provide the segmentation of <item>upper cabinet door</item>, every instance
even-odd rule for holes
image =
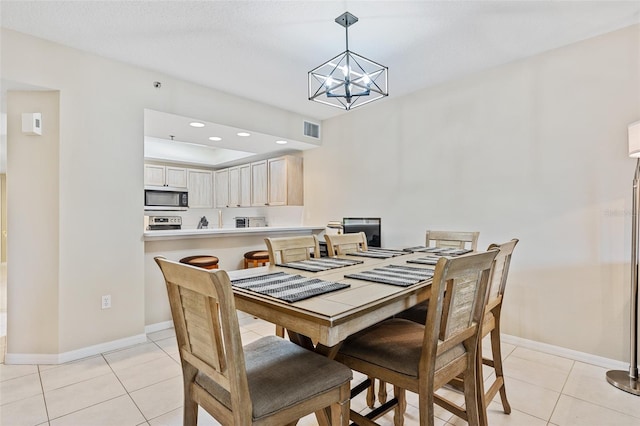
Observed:
[[[223,169],[215,172],[215,201],[216,208],[224,208],[229,207],[229,169]]]
[[[269,205],[287,205],[287,166],[286,157],[281,157],[283,158],[268,159],[268,201]]]
[[[303,165],[301,157],[287,156],[278,158],[268,159],[268,205],[272,206],[283,205],[303,205]]]
[[[263,206],[268,205],[268,177],[267,160],[251,163],[251,206]]]
[[[239,166],[239,176],[240,198],[239,203],[241,207],[247,207],[251,206],[251,164],[247,164]]]
[[[165,186],[165,166],[156,165],[150,164],[144,164],[144,184],[151,186]]]
[[[240,171],[239,167],[233,167],[228,169],[228,173],[229,195],[228,203],[229,207],[240,207]]]
[[[213,174],[211,170],[188,169],[188,182],[189,204],[189,208],[213,208]]]
[[[165,180],[166,186],[181,188],[187,188],[187,169],[183,168],[170,166],[166,166],[165,175]]]

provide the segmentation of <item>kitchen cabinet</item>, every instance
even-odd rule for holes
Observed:
[[[256,162],[250,164],[251,174],[251,206],[264,206],[268,205],[268,170],[267,159],[262,161]]]
[[[166,186],[180,188],[187,188],[187,169],[182,167],[169,166],[150,164],[144,164],[144,184],[150,186]]]
[[[213,208],[213,173],[211,170],[195,169],[187,169],[188,179],[189,208]]]
[[[228,207],[240,207],[240,171],[239,167],[232,167],[228,169]]]
[[[247,207],[251,206],[251,164],[247,164],[239,166],[239,186],[240,190],[239,203],[241,207]]]
[[[301,157],[287,156],[267,160],[268,162],[268,205],[272,206],[285,205],[303,205],[303,165]]]
[[[251,163],[229,168],[229,207],[247,207],[251,206]]]
[[[216,208],[222,208],[229,207],[229,169],[223,169],[215,171],[215,204]]]
[[[251,206],[260,206],[303,205],[303,165],[301,157],[288,156],[284,156],[253,163],[251,163],[251,180],[252,184],[251,191]]]

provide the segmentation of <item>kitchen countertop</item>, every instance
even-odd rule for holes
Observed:
[[[203,238],[228,237],[230,236],[239,237],[246,235],[254,236],[258,234],[283,233],[291,233],[305,231],[310,233],[317,232],[324,230],[326,226],[285,226],[263,227],[239,228],[223,228],[201,229],[160,230],[148,230],[143,233],[143,241],[150,241],[178,239]]]

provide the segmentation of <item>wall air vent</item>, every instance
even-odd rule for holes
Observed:
[[[306,121],[303,121],[304,128],[302,133],[306,136],[318,139],[320,138],[320,125],[318,124]]]

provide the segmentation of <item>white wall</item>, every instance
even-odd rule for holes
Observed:
[[[174,79],[154,72],[132,67],[2,28],[1,73],[3,79],[59,91],[59,135],[58,154],[53,156],[48,145],[30,145],[28,155],[13,156],[9,149],[7,169],[9,216],[9,252],[8,337],[7,360],[29,361],[29,355],[38,356],[38,362],[57,361],[59,354],[69,354],[82,349],[143,335],[145,324],[145,307],[143,221],[143,124],[145,108],[186,116],[298,140],[302,139],[302,122],[306,117]],[[33,184],[18,177],[20,173],[40,175],[39,167],[47,171],[46,185],[58,184],[57,191],[35,200],[34,206],[27,203],[33,196]],[[57,277],[57,285],[47,281],[47,295],[35,291],[48,271]],[[112,295],[112,309],[100,310],[100,296]],[[43,309],[31,299],[40,297],[59,309]],[[33,224],[44,227],[43,220],[49,225],[41,233],[26,225]],[[34,318],[48,327],[41,327],[25,318]],[[153,88],[153,81],[162,81],[162,89]],[[47,271],[50,263],[59,269]],[[49,117],[43,119],[45,132]],[[17,211],[18,206],[29,206]]]
[[[433,229],[480,231],[480,247],[514,238],[521,239],[514,255],[504,310],[503,331],[520,337],[619,360],[628,360],[630,200],[634,161],[627,157],[626,137],[627,125],[640,118],[640,25],[629,28],[474,75],[401,98],[389,98],[323,123],[323,148],[305,153],[305,221],[318,222],[349,216],[382,216],[382,246],[406,246],[424,244],[424,230]]]
[[[41,92],[9,92],[7,116],[8,140],[7,152],[12,160],[7,169],[7,189],[9,200],[7,215],[8,236],[30,235],[40,243],[34,244],[23,238],[8,238],[7,294],[11,301],[8,311],[9,324],[8,347],[17,347],[20,352],[35,353],[57,352],[59,344],[59,269],[60,253],[58,244],[60,215],[59,210],[59,93],[55,91]],[[43,119],[43,132],[41,136],[24,135],[21,130],[21,117],[23,112],[41,112]],[[17,336],[39,334],[39,339],[23,343]],[[17,193],[26,195],[21,197],[11,196]]]

